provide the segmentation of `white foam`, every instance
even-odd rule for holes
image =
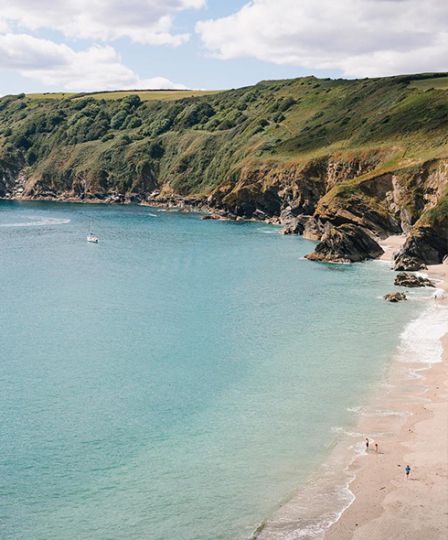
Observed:
[[[441,341],[444,335],[448,333],[448,306],[436,303],[427,309],[418,317],[409,323],[400,336],[399,356],[399,360],[403,362],[422,363],[438,363],[442,361],[443,349]]]
[[[388,265],[386,266],[393,267],[391,266],[393,262],[392,260],[384,259],[375,259],[370,262],[377,263],[383,265]]]
[[[429,368],[425,367],[423,368],[418,368],[412,369],[411,367],[408,371],[408,378],[411,379],[419,380],[425,378],[424,375],[422,375],[418,372],[425,371]]]
[[[396,416],[403,417],[411,415],[411,413],[406,411],[401,411],[385,409],[377,409],[371,410],[366,407],[351,407],[346,409],[348,410],[346,411],[355,413],[365,417],[377,417],[377,416],[381,417]]]
[[[49,226],[65,224],[70,223],[70,219],[54,218],[42,218],[36,217],[38,218],[34,218],[33,217],[34,221],[23,222],[11,223],[0,224],[0,227],[26,227]]]

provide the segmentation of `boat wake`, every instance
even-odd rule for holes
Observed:
[[[35,217],[31,218],[25,218],[31,221],[11,223],[6,223],[0,224],[0,227],[8,228],[13,227],[30,227],[49,226],[66,224],[70,222],[70,219],[56,218],[45,218]]]

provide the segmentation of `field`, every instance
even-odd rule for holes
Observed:
[[[123,98],[130,95],[138,95],[142,101],[175,101],[181,99],[214,94],[219,91],[197,90],[132,90],[128,91],[111,91],[92,93],[41,93],[26,94],[28,98],[37,100],[48,99],[80,99],[84,97],[89,97],[97,99],[115,100]]]
[[[421,90],[437,89],[441,89],[445,90],[448,89],[448,77],[441,77],[435,78],[431,78],[412,81],[409,85],[410,88],[417,88]]]
[[[53,99],[57,100],[70,98],[76,95],[76,93],[68,92],[62,92],[54,93],[46,92],[44,93],[34,93],[26,94],[26,97],[30,99],[36,100],[47,99]]]

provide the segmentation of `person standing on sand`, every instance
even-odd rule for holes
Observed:
[[[409,465],[407,465],[405,469],[406,477],[409,478],[409,475],[411,471],[411,469]]]
[[[370,450],[369,449],[369,440],[370,439],[366,438],[365,447],[366,445],[366,451]]]
[[[378,446],[378,443],[375,443],[375,451],[377,454],[379,450]]]

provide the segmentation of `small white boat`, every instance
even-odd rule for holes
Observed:
[[[98,238],[95,234],[91,233],[90,232],[87,236],[87,242],[94,243],[98,243],[99,239]]]

